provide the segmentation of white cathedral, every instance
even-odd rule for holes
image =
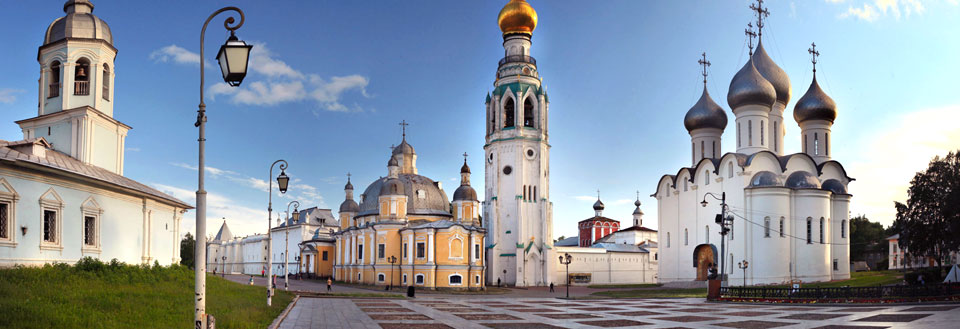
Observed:
[[[53,262],[73,263],[85,256],[106,260],[114,259],[131,264],[158,262],[165,266],[180,261],[180,225],[183,213],[193,206],[124,176],[124,140],[131,127],[113,118],[114,60],[117,54],[111,30],[105,22],[92,14],[94,6],[87,0],[68,0],[63,7],[66,15],[55,20],[48,26],[37,56],[40,67],[37,117],[16,121],[23,133],[23,140],[13,141],[0,140],[0,266],[37,265]]]
[[[851,198],[846,186],[852,181],[841,164],[831,159],[831,127],[837,115],[836,104],[818,85],[815,73],[809,88],[794,106],[793,115],[800,128],[802,153],[786,154],[783,146],[784,138],[783,113],[791,98],[790,78],[769,56],[763,47],[761,30],[756,50],[730,82],[726,101],[735,115],[736,153],[720,154],[722,134],[728,123],[726,111],[713,101],[706,88],[706,72],[704,67],[704,88],[701,98],[685,115],[684,124],[691,137],[691,167],[681,167],[676,174],[662,176],[653,195],[658,201],[658,215],[660,251],[659,276],[661,282],[705,280],[711,264],[719,264],[724,256],[724,271],[733,283],[745,279],[747,285],[784,283],[793,281],[812,282],[850,278],[848,210]],[[733,223],[727,237],[725,253],[721,255],[720,227],[714,217],[721,212],[720,203],[707,193],[720,197],[724,194]],[[743,260],[749,264],[744,271],[739,265]],[[818,54],[813,47],[814,65]]]

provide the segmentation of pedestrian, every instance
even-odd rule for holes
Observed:
[[[554,283],[551,282],[549,286],[549,292],[553,293],[554,291]]]
[[[919,276],[918,274],[918,279],[917,279],[919,283],[921,286],[925,285],[924,279],[922,274],[920,274]]]
[[[500,287],[501,285],[501,280],[499,277],[497,280],[497,287]]]
[[[327,291],[330,292],[332,288],[332,279],[330,278],[328,278],[327,282],[326,280],[327,286]]]
[[[266,269],[262,268],[261,275],[261,277],[265,277],[265,270]]]

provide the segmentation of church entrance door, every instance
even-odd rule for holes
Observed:
[[[713,246],[704,244],[695,248],[694,253],[694,264],[696,268],[696,281],[706,281],[709,274],[709,268],[715,263],[715,258]]]

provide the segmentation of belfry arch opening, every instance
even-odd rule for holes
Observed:
[[[515,127],[515,103],[513,98],[508,98],[504,104],[504,110],[505,116],[504,123],[504,127]]]
[[[532,102],[530,98],[526,98],[524,102],[524,127],[528,127],[535,128],[534,107]]]
[[[89,95],[90,91],[89,87],[90,75],[90,61],[85,58],[80,58],[76,63],[74,74],[74,95]]]

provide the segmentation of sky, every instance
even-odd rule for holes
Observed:
[[[226,14],[213,19],[206,34],[208,235],[215,233],[225,219],[237,237],[266,231],[269,165],[278,159],[288,160],[291,186],[287,194],[273,194],[274,219],[294,199],[306,207],[339,208],[348,171],[359,194],[367,184],[385,174],[391,145],[400,143],[400,120],[408,121],[407,140],[417,149],[419,173],[442,182],[449,197],[458,184],[462,153],[469,152],[475,190],[482,194],[484,137],[484,96],[492,89],[498,60],[503,56],[502,38],[495,19],[505,1],[196,1],[172,0],[163,2],[94,0],[94,13],[110,25],[119,52],[115,64],[115,118],[133,127],[126,140],[125,175],[193,204],[197,182],[197,129],[193,126],[199,97],[199,34],[203,21],[218,8],[231,5],[243,8],[247,18],[237,37],[254,45],[248,76],[238,89],[222,85],[214,55],[229,34],[221,27]],[[540,16],[531,51],[550,96],[551,190],[555,237],[576,235],[576,222],[592,216],[597,189],[607,207],[603,215],[629,223],[638,191],[647,227],[657,228],[656,200],[650,197],[660,177],[689,165],[689,137],[681,120],[701,94],[700,55],[706,51],[709,62],[708,90],[734,121],[725,97],[730,80],[747,59],[745,24],[754,20],[748,1],[528,0]],[[876,0],[771,1],[762,39],[769,54],[790,76],[793,94],[785,115],[787,153],[800,152],[799,131],[791,111],[811,81],[810,44],[815,41],[821,54],[817,67],[819,83],[838,105],[838,117],[833,127],[833,159],[841,162],[853,178],[851,212],[890,226],[895,214],[892,202],[905,200],[909,180],[934,157],[960,148],[960,100],[956,95],[960,47],[960,1]],[[23,135],[13,121],[36,116],[38,65],[36,55],[47,25],[62,14],[62,0],[28,1],[2,0],[2,41],[0,83],[0,139],[19,140]],[[735,152],[731,128],[724,133],[722,152]],[[184,215],[182,232],[195,232],[194,211]]]

